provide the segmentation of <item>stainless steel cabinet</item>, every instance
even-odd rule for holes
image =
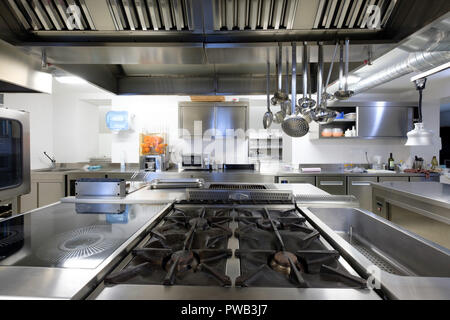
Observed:
[[[331,194],[338,195],[346,195],[346,177],[341,175],[342,176],[317,176],[317,181],[316,186],[321,189]]]
[[[218,135],[222,136],[225,135],[228,129],[236,130],[237,129],[241,129],[246,132],[248,125],[248,103],[242,103],[227,102],[217,103],[211,103],[209,102],[199,103],[184,102],[179,104],[179,128],[183,130],[180,136],[195,135],[204,135],[206,131],[208,135],[215,136],[216,134],[214,129],[219,129]],[[197,132],[195,129],[196,122],[201,122],[202,126],[201,132]]]
[[[435,220],[413,211],[414,210],[403,208],[389,203],[388,212],[388,216],[389,220],[398,225],[427,239],[447,248],[450,248],[450,227],[447,223]]]
[[[380,184],[382,182],[399,181],[404,182],[409,182],[409,177],[395,177],[389,176],[391,177],[384,177],[383,176],[379,177],[379,179]]]
[[[38,207],[40,207],[54,203],[61,201],[59,200],[65,196],[64,192],[65,186],[63,182],[40,182],[38,185],[38,195],[39,193],[38,202]]]
[[[438,175],[434,175],[432,176],[428,179],[424,176],[411,176],[409,181],[412,182],[439,182],[440,180],[440,176]]]
[[[360,208],[370,211],[372,211],[372,191],[371,182],[377,182],[377,177],[348,177],[347,186],[348,184],[348,194],[353,195],[359,200],[360,204]]]
[[[198,104],[180,105],[179,112],[179,128],[183,130],[181,134],[183,136],[189,136],[198,135],[202,136],[205,132],[209,130],[214,129],[215,125],[214,104],[208,103],[196,103]],[[199,132],[195,131],[196,122],[201,123],[201,131]]]
[[[284,177],[280,176],[282,177],[278,177],[277,182],[280,183],[306,183],[311,184],[315,186],[316,182],[316,177],[314,176],[309,176],[289,177]]]
[[[407,132],[412,129],[413,121],[413,107],[379,106],[373,106],[369,107],[357,107],[357,127],[358,137],[365,138],[402,137],[406,137]]]
[[[228,130],[242,129],[245,133],[247,126],[247,111],[245,107],[239,106],[217,106],[215,113],[215,128],[220,132],[216,133],[218,134],[226,136]]]

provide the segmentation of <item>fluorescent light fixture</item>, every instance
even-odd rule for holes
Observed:
[[[61,83],[66,84],[86,84],[87,82],[87,81],[79,77],[75,76],[55,76],[55,80],[56,80]]]
[[[413,82],[419,79],[425,78],[432,75],[447,69],[450,68],[450,62],[448,62],[432,69],[415,76],[411,78],[411,82]]]

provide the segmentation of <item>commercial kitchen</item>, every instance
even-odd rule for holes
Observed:
[[[0,2],[0,299],[144,300],[449,300],[450,292],[450,0],[6,0]]]

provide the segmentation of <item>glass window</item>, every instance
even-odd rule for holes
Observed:
[[[0,190],[4,189],[13,188],[19,186],[22,182],[23,175],[22,170],[22,127],[19,121],[10,119],[0,118]]]

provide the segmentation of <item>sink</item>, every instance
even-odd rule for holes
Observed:
[[[378,287],[388,299],[426,300],[431,299],[450,299],[450,250],[422,238],[370,212],[359,209],[339,208],[302,208],[303,214],[321,233],[324,237],[358,272],[371,281],[371,284]]]
[[[384,219],[357,209],[341,208],[311,208],[310,211],[320,220],[319,224],[324,224],[371,262],[382,270],[394,275],[428,277],[450,277],[450,269],[442,266],[450,265],[450,251],[403,229]]]

